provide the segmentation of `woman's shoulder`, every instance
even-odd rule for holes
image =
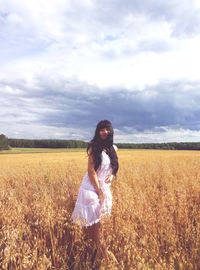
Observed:
[[[116,152],[118,149],[118,148],[114,143],[113,146]]]

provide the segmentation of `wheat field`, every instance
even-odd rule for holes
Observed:
[[[200,261],[200,152],[196,151],[148,150],[128,150],[118,149],[119,167],[117,180],[112,183],[111,189],[113,197],[112,215],[104,223],[104,235],[107,247],[115,256],[119,262],[118,267],[111,264],[104,269],[164,269],[168,270],[172,269],[181,270],[199,269]],[[81,228],[69,221],[74,206],[80,183],[87,167],[87,155],[85,150],[72,152],[63,152],[7,154],[0,154],[0,269],[5,270],[24,269],[28,270],[33,269],[88,269],[87,258],[84,262],[86,245]]]

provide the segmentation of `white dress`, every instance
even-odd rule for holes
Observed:
[[[80,226],[84,226],[86,227],[98,222],[104,217],[111,215],[112,203],[112,194],[110,189],[111,183],[107,183],[104,181],[107,175],[112,175],[112,170],[110,160],[110,158],[104,150],[102,152],[102,160],[101,164],[96,172],[100,185],[105,197],[103,202],[101,205],[99,200],[98,195],[88,176],[88,172],[85,173],[82,180],[77,197],[74,209],[72,213],[71,218],[72,222],[79,224]],[[117,146],[113,145],[116,150]]]

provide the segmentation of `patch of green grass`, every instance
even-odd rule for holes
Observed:
[[[43,153],[66,152],[75,152],[84,151],[87,149],[83,148],[22,148],[14,147],[9,150],[6,150],[0,151],[0,154],[12,154],[29,153]]]

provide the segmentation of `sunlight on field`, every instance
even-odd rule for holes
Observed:
[[[116,257],[120,264],[120,268],[108,268],[106,269],[198,269],[200,262],[200,151],[124,150],[118,150],[119,166],[118,178],[112,185],[113,202],[112,215],[105,223],[105,232],[106,244]],[[78,152],[62,152],[40,153],[5,154],[0,155],[0,179],[1,183],[0,196],[0,269],[87,269],[84,260],[84,251],[85,245],[81,229],[69,221],[72,210],[74,206],[80,183],[87,167],[87,155],[85,149]]]

